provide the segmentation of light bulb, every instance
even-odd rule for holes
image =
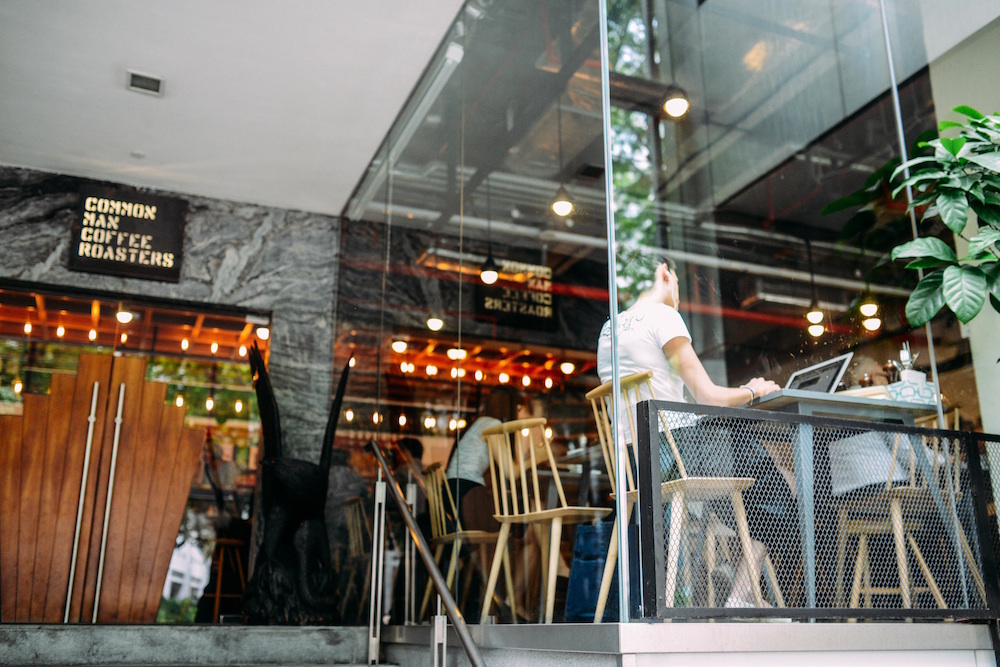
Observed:
[[[56,333],[57,337],[61,338],[64,336],[65,332],[65,328],[61,325],[60,324],[57,328]]]
[[[481,381],[484,379],[485,375],[482,370],[476,370],[475,374],[474,378],[475,377],[476,381]]]
[[[352,356],[352,358],[351,356],[348,363],[349,367],[350,368],[354,368],[356,364],[356,357]]]
[[[458,425],[457,423],[459,429],[463,429],[467,426],[467,422],[464,418],[460,418],[458,421]]]
[[[260,340],[264,341],[268,340],[270,333],[269,328],[265,326],[261,326],[256,329],[256,335]]]
[[[451,371],[451,377],[454,379],[458,377],[458,369],[456,368],[452,368]]]
[[[575,364],[569,361],[565,361],[560,364],[560,369],[564,374],[568,375],[573,373],[575,369]]]
[[[689,103],[686,98],[679,94],[675,94],[665,101],[663,105],[664,110],[671,118],[678,118],[684,115],[689,110]]]
[[[400,371],[404,374],[408,372],[409,368],[409,367],[408,363],[404,361],[400,363]]]
[[[424,418],[423,424],[426,429],[431,429],[435,426],[436,422],[435,418],[429,415]]]
[[[547,439],[551,439],[553,434],[553,430],[550,426],[546,426],[545,431],[544,429],[545,436]]]
[[[211,396],[206,399],[205,407],[206,405],[206,410],[211,411],[214,407],[214,400]]]
[[[880,318],[874,317],[870,317],[865,319],[862,323],[865,328],[870,331],[874,331],[878,330],[881,326],[882,322]]]
[[[453,431],[456,430],[457,426],[457,420],[453,418],[449,420],[449,425],[448,423],[449,430]]]
[[[867,301],[861,305],[859,309],[861,314],[866,317],[869,318],[873,317],[877,312],[878,308],[877,304],[871,301]]]
[[[218,350],[218,346],[219,347],[217,342],[212,342],[210,348],[211,354],[216,354]]]
[[[374,411],[372,416],[372,420],[374,424],[378,424],[382,421],[382,417],[380,413],[378,411]]]
[[[545,386],[548,390],[552,388],[554,383],[552,378],[551,377],[547,377],[544,382]]]
[[[824,333],[825,329],[822,324],[812,324],[807,329],[809,334],[814,337],[819,337]]]
[[[22,382],[18,379],[16,379],[13,384],[13,390],[15,394],[20,394],[23,388]]]
[[[480,273],[480,277],[482,282],[487,285],[491,285],[497,282],[499,276],[498,271],[484,268]]]
[[[353,421],[355,414],[353,410],[349,408],[345,410],[344,414],[346,421],[351,422]]]
[[[189,342],[187,338],[183,338],[180,344],[181,349],[186,351],[189,347]]]
[[[406,415],[401,413],[398,419],[399,426],[402,427],[406,425],[407,421]]]
[[[565,187],[560,186],[551,205],[553,211],[559,216],[564,217],[570,214],[573,210],[573,205],[569,198],[568,192],[566,191]]]
[[[403,340],[394,340],[391,344],[391,348],[394,352],[399,353],[404,353],[407,349],[407,342]]]
[[[467,350],[460,348],[451,348],[447,350],[447,357],[452,360],[456,360],[465,359],[467,356]]]
[[[531,379],[528,375],[524,375],[522,378],[522,384],[524,387],[528,387],[531,383]]]
[[[95,329],[91,329],[88,333],[88,337],[90,341],[92,341],[96,340],[97,336],[97,332]]]
[[[117,321],[123,324],[126,324],[132,321],[134,316],[132,312],[126,309],[121,309],[116,313],[116,317]]]
[[[498,379],[501,384],[507,384],[509,381],[509,376],[507,373],[503,372],[499,374]]]
[[[247,354],[247,347],[244,345],[240,345],[238,349],[238,354],[241,358],[246,356]]]
[[[234,404],[234,411],[238,414],[242,412],[243,407],[243,403],[241,400],[237,399]]]
[[[25,323],[23,329],[25,334],[30,334],[32,331],[32,327],[31,323]]]
[[[429,376],[433,376],[437,374],[438,370],[436,366],[432,365],[428,365],[426,368],[426,374]]]
[[[806,315],[807,321],[814,325],[820,324],[823,320],[823,312],[814,306]]]
[[[127,341],[128,337],[127,333],[121,333],[120,336],[120,343],[124,345]]]
[[[439,316],[433,315],[427,319],[426,323],[428,328],[432,331],[439,331],[444,327],[444,322]]]
[[[175,405],[178,407],[183,407],[184,403],[184,399],[182,395],[178,394],[175,399]]]

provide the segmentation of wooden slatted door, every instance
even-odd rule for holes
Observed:
[[[183,427],[185,409],[165,404],[166,384],[145,381],[145,358],[81,355],[76,376],[53,375],[49,395],[25,395],[22,416],[0,416],[0,622],[112,622],[147,623],[154,622],[169,561],[205,436],[204,430]]]

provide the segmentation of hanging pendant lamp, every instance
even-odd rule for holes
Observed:
[[[573,210],[573,204],[565,187],[561,182],[560,184],[551,205],[552,209],[559,217],[567,217]],[[559,177],[561,181],[564,167],[563,160],[561,133],[561,96],[557,103],[557,130],[559,165]]]
[[[499,277],[498,267],[492,255],[491,222],[491,188],[489,178],[486,179],[487,190],[487,229],[488,251],[487,258],[481,267],[480,274],[480,278],[484,284],[489,285],[495,284]]]

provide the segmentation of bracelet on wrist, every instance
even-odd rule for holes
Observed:
[[[755,401],[756,396],[754,390],[750,387],[746,385],[741,385],[740,389],[741,388],[748,390],[751,394],[751,403],[754,399]]]

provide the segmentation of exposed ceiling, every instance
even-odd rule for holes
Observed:
[[[0,0],[0,163],[217,198],[339,215],[462,4],[459,0],[370,1],[358,4],[325,0],[289,0],[279,3],[262,0],[176,0],[166,3],[119,0]],[[972,0],[946,8],[948,21],[940,21],[943,3],[920,0],[928,56],[933,59],[1000,14],[995,0]],[[125,89],[128,69],[164,79],[162,98]]]
[[[168,2],[133,2],[126,0],[47,0],[43,2],[0,0],[0,163],[203,196],[338,215],[461,6],[460,0],[432,0],[347,2],[326,0],[172,0]],[[164,79],[162,97],[126,90],[128,69]]]

